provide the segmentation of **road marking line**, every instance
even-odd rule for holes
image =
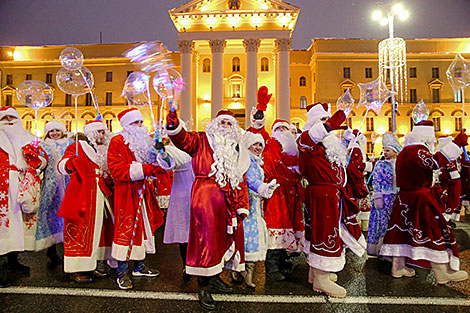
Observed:
[[[327,298],[323,296],[266,295],[228,295],[214,294],[213,296],[216,301],[231,302],[270,303],[315,303],[319,304],[324,303],[360,304],[401,305],[429,305],[452,306],[470,306],[470,300],[465,298],[448,298],[442,297],[438,298],[420,297],[358,296],[349,296],[343,299],[335,298]],[[74,288],[35,287],[9,287],[0,289],[0,294],[20,294],[43,295],[73,296],[92,297],[126,298],[135,299],[161,300],[197,301],[197,294],[193,293],[162,292],[144,291],[129,291],[98,289]]]

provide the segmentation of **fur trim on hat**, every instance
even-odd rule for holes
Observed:
[[[47,135],[51,130],[55,129],[60,131],[63,133],[67,132],[66,131],[64,124],[59,121],[55,120],[50,120],[52,121],[47,122],[44,127],[44,134]]]
[[[243,143],[244,143],[246,148],[248,149],[253,145],[257,143],[260,143],[263,147],[264,150],[265,144],[264,139],[261,134],[257,134],[250,132],[246,132],[243,138]]]
[[[136,108],[132,108],[123,111],[118,114],[119,121],[121,125],[122,128],[124,128],[132,123],[141,120],[139,121],[144,121],[144,118],[141,112]]]
[[[101,130],[106,130],[107,128],[107,124],[99,120],[94,120],[85,124],[84,128],[84,132],[85,136],[89,136],[91,132]]]

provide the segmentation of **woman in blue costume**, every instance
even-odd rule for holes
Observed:
[[[68,145],[74,142],[68,138],[67,139],[65,126],[60,121],[52,120],[46,124],[44,129],[45,137],[44,141],[39,144],[47,153],[49,160],[47,167],[43,170],[43,176],[41,184],[41,198],[37,218],[37,226],[35,248],[36,251],[47,249],[47,255],[52,265],[60,264],[61,260],[57,254],[56,245],[63,242],[63,219],[57,216],[57,212],[61,204],[69,179],[70,178],[59,174],[57,170],[57,164],[61,159]]]
[[[389,133],[385,133],[382,140],[384,160],[380,160],[376,162],[372,173],[373,179],[374,199],[370,217],[368,235],[368,244],[367,251],[368,255],[378,256],[388,225],[392,208],[398,189],[396,185],[395,167],[396,157],[402,149],[402,147],[395,137]]]

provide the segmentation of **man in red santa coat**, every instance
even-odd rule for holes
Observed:
[[[83,129],[87,140],[80,140],[77,144],[73,143],[68,146],[61,161],[57,165],[59,173],[63,175],[70,175],[70,182],[66,190],[58,215],[64,218],[64,271],[72,274],[72,279],[77,282],[82,283],[92,282],[92,274],[97,277],[107,276],[104,260],[111,260],[111,248],[113,229],[112,192],[112,180],[109,176],[106,163],[108,145],[110,140],[110,136],[105,123],[99,120],[87,122]]]
[[[241,221],[248,214],[249,203],[247,185],[245,174],[250,165],[249,153],[241,142],[242,137],[241,130],[233,113],[228,110],[221,110],[213,121],[207,125],[207,132],[188,132],[184,129],[175,112],[169,112],[167,119],[167,132],[176,147],[188,153],[192,158],[192,162],[195,179],[192,187],[191,202],[190,231],[187,251],[186,268],[186,274],[198,276],[199,292],[199,298],[201,306],[206,309],[213,310],[216,306],[210,291],[210,287],[223,292],[232,292],[232,288],[219,278],[219,274],[224,267],[240,272],[245,269],[244,258],[244,234]]]
[[[431,190],[433,171],[439,169],[438,157],[433,154],[435,139],[433,123],[429,121],[423,121],[414,126],[413,131],[405,136],[405,147],[398,157],[396,163],[397,185],[400,189],[394,203],[388,227],[380,254],[393,257],[392,274],[394,278],[415,276],[415,270],[405,266],[405,257],[424,265],[429,262],[437,282],[443,284],[452,281],[459,281],[467,279],[468,275],[465,271],[459,271],[459,263],[457,243],[450,227],[442,215],[443,205]],[[464,133],[458,135],[454,141],[447,144],[439,151],[451,162],[458,158],[463,150],[459,148],[467,143],[467,137]]]
[[[346,297],[346,290],[334,282],[338,278],[330,272],[337,272],[342,270],[345,264],[345,247],[350,248],[357,256],[361,256],[365,253],[366,243],[359,225],[354,216],[359,210],[356,203],[350,199],[345,189],[347,181],[346,167],[347,157],[346,149],[332,131],[339,129],[346,118],[343,111],[337,111],[331,118],[326,104],[318,103],[310,107],[307,115],[308,121],[299,140],[299,157],[300,171],[308,182],[306,195],[305,220],[306,225],[305,238],[305,251],[310,268],[309,275],[309,282],[313,283],[313,289],[327,294],[334,297]]]
[[[12,107],[1,107],[0,112],[0,287],[8,287],[11,283],[11,274],[29,274],[29,267],[18,263],[18,255],[20,251],[30,250],[34,251],[34,245],[37,216],[31,210],[39,207],[39,193],[34,191],[40,191],[39,181],[26,179],[27,175],[31,178],[37,177],[36,170],[44,168],[47,164],[47,154],[33,142],[36,138],[23,128],[18,112]],[[29,194],[29,200],[26,199]]]
[[[150,152],[153,148],[152,140],[149,136],[147,127],[143,126],[144,119],[140,111],[134,107],[123,111],[118,114],[119,121],[123,129],[120,134],[112,138],[108,152],[108,166],[115,183],[115,196],[114,203],[115,225],[114,237],[112,247],[112,255],[118,262],[118,275],[117,282],[120,289],[132,289],[132,282],[128,273],[128,259],[134,260],[133,276],[155,277],[159,275],[159,271],[147,267],[144,263],[146,253],[155,253],[154,231],[163,224],[163,216],[148,178],[157,176],[158,166],[149,163]]]

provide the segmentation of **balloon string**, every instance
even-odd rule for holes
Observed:
[[[97,103],[97,101],[95,101],[95,97],[92,91],[92,89],[87,79],[82,71],[82,69],[79,69],[79,71],[86,84],[92,99],[93,104],[98,115],[100,113],[99,111],[99,107]]]
[[[352,147],[349,153],[346,165],[346,167],[348,166],[351,159],[352,153],[353,150],[357,140],[357,136],[355,136],[353,142]],[[362,128],[368,113],[370,109],[371,108],[367,108],[366,113],[365,111],[364,117],[359,128],[360,130],[360,132],[362,132]]]
[[[37,148],[39,144],[39,140],[37,135],[38,131],[37,122],[37,113],[38,109],[35,109],[35,132],[34,136],[35,134],[35,139],[33,143],[33,147],[34,146]]]
[[[76,95],[74,95],[75,103],[75,132],[76,150],[76,156],[78,156],[78,96]]]

